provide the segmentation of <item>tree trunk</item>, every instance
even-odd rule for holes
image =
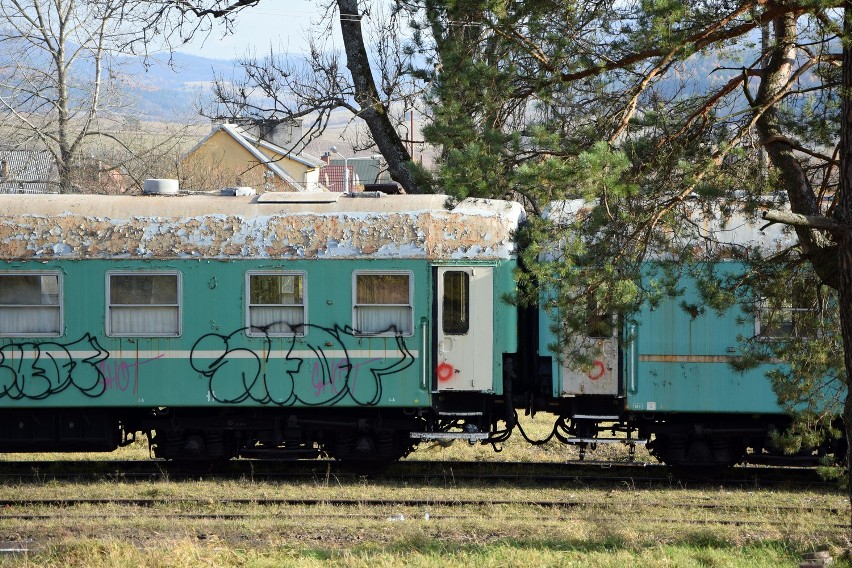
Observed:
[[[824,234],[810,226],[794,225],[800,245],[823,283],[838,289],[839,297],[847,393],[844,404],[843,416],[847,445],[852,439],[852,398],[848,395],[852,384],[852,97],[852,0],[844,0],[844,33],[842,65],[840,144],[840,183],[834,211],[836,244],[829,241]],[[761,85],[753,105],[757,111],[765,108],[756,123],[756,129],[773,166],[782,173],[779,177],[789,198],[792,212],[799,215],[810,216],[820,215],[819,203],[792,146],[786,139],[780,126],[774,99],[788,82],[796,57],[796,15],[785,15],[773,21],[774,41],[766,67],[762,70]],[[848,499],[852,505],[852,451],[847,450]]]
[[[756,112],[760,112],[755,128],[771,163],[780,173],[779,180],[789,200],[792,212],[797,214],[815,216],[821,214],[816,195],[801,163],[780,124],[776,98],[787,87],[797,57],[797,15],[786,13],[773,21],[773,41],[765,66],[761,72],[760,86],[753,105]],[[795,230],[804,255],[812,264],[816,273],[824,283],[834,288],[839,287],[838,277],[837,250],[820,231],[811,227],[796,225]]]
[[[359,116],[364,120],[377,146],[387,163],[392,179],[400,183],[407,193],[422,193],[413,174],[411,157],[397,131],[393,126],[387,113],[387,109],[380,100],[373,76],[363,38],[358,0],[337,0],[344,45],[347,58],[347,67],[351,73],[355,92],[355,98],[360,108]]]
[[[846,369],[845,379],[847,390],[844,406],[843,415],[844,429],[847,442],[847,454],[846,458],[847,474],[847,488],[849,501],[852,506],[852,448],[849,443],[852,439],[852,399],[849,395],[852,380],[852,235],[847,229],[840,245],[839,263],[840,275],[839,299],[840,303],[841,329],[843,340],[845,371]],[[850,162],[848,159],[845,166],[848,178],[850,170]],[[846,121],[845,130],[852,128],[852,122]],[[849,110],[847,109],[844,114],[849,118]],[[851,106],[846,102],[848,96],[844,102],[845,107]],[[852,528],[852,513],[850,519],[850,528]],[[852,187],[847,185],[847,191]]]
[[[852,398],[849,393],[852,382],[852,189],[852,47],[849,42],[852,38],[852,0],[844,0],[844,35],[842,61],[840,157],[840,183],[838,199],[835,211],[835,219],[845,227],[840,242],[838,267],[840,275],[839,297],[841,314],[841,326],[843,341],[847,391],[843,415],[847,445],[852,441]],[[847,450],[847,468],[849,500],[852,505],[852,451]],[[852,516],[849,524],[852,526]]]

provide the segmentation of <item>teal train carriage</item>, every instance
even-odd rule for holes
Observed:
[[[517,351],[517,311],[500,299],[514,290],[515,255],[513,233],[524,215],[519,205],[500,201],[464,201],[447,210],[444,196],[405,196],[267,193],[260,196],[145,196],[31,195],[0,198],[0,451],[109,451],[147,431],[156,455],[167,459],[214,461],[241,455],[313,456],[322,453],[344,460],[384,462],[406,455],[419,440],[453,438],[482,441],[497,434],[499,422],[513,420],[509,361]]]
[[[628,443],[632,452],[637,444],[647,444],[653,456],[672,466],[727,467],[746,460],[752,463],[804,463],[818,458],[820,452],[845,453],[844,442],[792,458],[785,456],[772,442],[772,433],[784,430],[790,423],[766,373],[781,362],[767,363],[745,371],[736,370],[734,363],[744,355],[744,340],[781,341],[785,335],[773,336],[784,324],[771,331],[761,319],[761,310],[738,303],[721,313],[704,304],[695,271],[673,266],[664,256],[647,260],[639,287],[647,290],[655,287],[655,282],[676,273],[679,295],[661,297],[658,302],[645,301],[619,325],[605,326],[612,334],[597,334],[594,323],[606,315],[589,310],[590,333],[575,339],[574,346],[584,350],[593,363],[580,368],[551,353],[548,347],[560,343],[553,326],[558,314],[542,310],[538,321],[536,358],[541,371],[533,408],[558,415],[556,432],[564,442],[580,446],[582,458],[588,448],[607,443]],[[717,276],[741,274],[747,267],[724,252],[729,247],[758,248],[766,254],[783,250],[795,243],[795,235],[779,226],[767,227],[761,219],[739,214],[722,226],[718,221],[695,219],[696,232],[689,244],[698,252],[702,250]],[[574,215],[583,205],[576,202],[553,204],[560,208],[550,215]],[[790,308],[787,318],[793,318],[795,310]],[[762,299],[747,298],[750,305]]]

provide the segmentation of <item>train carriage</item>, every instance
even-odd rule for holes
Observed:
[[[675,276],[680,294],[644,301],[618,325],[604,327],[609,333],[597,334],[593,330],[572,340],[583,347],[593,363],[580,367],[550,352],[548,347],[561,341],[554,333],[558,313],[542,309],[539,320],[537,350],[543,372],[540,379],[546,393],[537,403],[539,408],[559,415],[564,441],[581,446],[581,457],[587,448],[603,443],[647,443],[652,454],[669,465],[710,468],[730,466],[745,460],[779,463],[790,461],[771,440],[772,433],[785,430],[791,419],[779,402],[767,373],[786,366],[778,360],[743,370],[736,363],[745,356],[746,341],[785,341],[784,333],[773,337],[754,304],[762,299],[751,297],[747,289],[741,301],[720,312],[707,305],[701,296],[699,280],[709,267],[719,280],[746,273],[749,267],[729,253],[733,247],[739,251],[758,250],[767,256],[795,245],[795,234],[780,225],[768,226],[760,218],[739,211],[724,223],[696,212],[692,224],[695,232],[682,238],[701,262],[689,267],[678,265],[663,254],[654,254],[645,262],[639,286],[645,290],[661,288],[660,281]],[[573,219],[586,204],[575,201],[553,203],[548,214],[557,221]],[[821,451],[845,452],[831,440],[826,447],[800,457],[815,461]],[[830,385],[823,395],[829,401],[836,387]],[[589,322],[603,316],[589,312]]]
[[[388,461],[406,454],[420,438],[461,437],[473,440],[486,439],[500,420],[511,419],[511,404],[504,399],[505,360],[517,352],[516,310],[500,299],[514,289],[515,248],[512,235],[524,215],[519,205],[503,201],[469,200],[447,209],[444,196],[384,196],[380,194],[269,193],[258,196],[120,196],[58,195],[0,196],[0,451],[113,449],[142,431],[151,433],[156,456],[178,460],[216,460],[238,455],[314,455],[320,451],[342,459]]]

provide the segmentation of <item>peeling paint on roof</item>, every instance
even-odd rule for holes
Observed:
[[[676,237],[678,246],[692,246],[696,252],[702,252],[724,256],[726,251],[735,247],[756,250],[766,253],[778,252],[796,245],[797,237],[792,228],[781,224],[769,224],[761,217],[759,212],[748,213],[742,210],[736,210],[727,216],[719,211],[709,217],[698,208],[689,212],[691,230],[685,230]],[[592,205],[582,200],[566,200],[550,202],[543,215],[559,223],[569,223],[588,214],[592,210]]]
[[[117,258],[160,259],[191,258],[233,259],[250,258],[401,258],[494,260],[512,257],[515,251],[513,233],[524,216],[521,207],[515,203],[488,200],[464,201],[452,210],[445,209],[446,196],[387,196],[380,199],[341,198],[337,203],[317,204],[257,203],[257,197],[43,195],[35,196],[0,196],[0,260]]]

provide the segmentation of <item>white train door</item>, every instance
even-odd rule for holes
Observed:
[[[490,391],[493,387],[493,268],[478,267],[440,267],[437,271],[437,353],[436,371],[438,391]]]
[[[585,354],[592,362],[583,369],[561,366],[562,383],[561,396],[590,395],[618,395],[619,385],[619,374],[618,365],[619,357],[618,340],[615,334],[617,329],[611,314],[602,313],[592,301],[587,307],[586,336],[575,338],[574,347]]]

